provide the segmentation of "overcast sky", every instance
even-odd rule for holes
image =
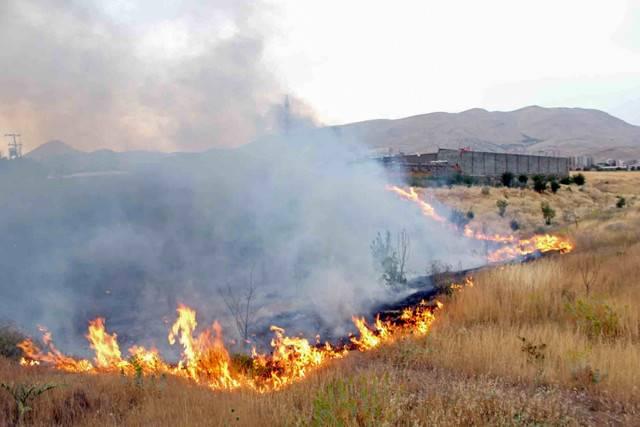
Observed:
[[[49,139],[61,139],[79,148],[193,150],[238,145],[277,128],[278,106],[286,93],[292,95],[296,105],[322,123],[331,124],[378,118],[395,118],[436,111],[455,112],[477,107],[493,110],[510,110],[533,104],[545,106],[575,106],[601,109],[635,124],[640,124],[640,0],[583,1],[511,0],[383,1],[223,0],[204,1],[152,0],[3,0],[0,9],[0,132],[19,131],[29,149]]]

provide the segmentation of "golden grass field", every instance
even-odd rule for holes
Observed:
[[[519,221],[523,236],[541,228],[569,236],[577,244],[574,253],[552,256],[530,263],[485,269],[475,277],[475,285],[447,297],[430,334],[421,338],[405,338],[367,353],[352,354],[311,374],[308,378],[284,390],[262,395],[250,391],[214,392],[175,379],[144,378],[142,385],[119,375],[72,375],[39,368],[20,368],[14,361],[0,360],[0,382],[33,383],[51,382],[64,385],[36,398],[26,420],[29,425],[183,426],[272,425],[377,425],[640,425],[640,209],[640,173],[586,173],[587,183],[584,188],[563,186],[556,194],[538,194],[530,190],[491,188],[488,196],[478,187],[428,190],[435,196],[460,209],[474,209],[473,226],[486,224],[496,231],[508,231],[511,219]],[[7,393],[0,389],[0,426],[14,422],[13,402]],[[544,199],[558,212],[551,227],[544,226],[539,205]],[[504,218],[498,215],[495,203],[498,198],[507,198],[509,204]],[[617,195],[626,197],[627,207],[616,208]],[[577,221],[564,211],[577,214]]]

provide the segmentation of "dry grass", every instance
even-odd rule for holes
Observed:
[[[560,222],[559,227],[577,243],[576,252],[531,263],[484,270],[476,278],[476,285],[449,297],[428,338],[407,338],[366,354],[356,354],[328,365],[297,384],[282,391],[263,395],[247,391],[214,392],[171,378],[145,378],[141,387],[131,379],[115,375],[76,375],[59,373],[44,369],[24,369],[7,360],[0,360],[0,381],[24,383],[52,382],[65,385],[39,396],[26,420],[33,425],[121,426],[274,425],[640,425],[640,305],[640,213],[637,206],[618,209],[611,203],[619,193],[632,200],[640,190],[640,174],[616,174],[588,175],[585,191],[562,189],[560,195],[539,195],[530,191],[491,189],[490,196],[483,196],[478,188],[455,188],[447,194],[461,197],[457,203],[466,209],[473,202],[477,221],[500,224],[506,221],[495,212],[495,197],[506,190],[510,201],[509,214],[532,218],[530,227],[538,227],[533,214],[542,198],[559,208],[573,206],[583,214],[578,227]],[[0,425],[11,425],[14,419],[10,395],[0,390]],[[588,291],[581,273],[595,263],[601,265]]]

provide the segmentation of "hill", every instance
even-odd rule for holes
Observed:
[[[375,150],[386,151],[391,147],[395,153],[401,151],[406,153],[434,151],[439,147],[450,148],[470,147],[475,150],[502,152],[506,151],[535,154],[552,152],[565,156],[590,155],[598,159],[615,158],[630,159],[640,158],[640,128],[599,110],[576,108],[545,108],[537,106],[530,106],[509,112],[491,111],[476,108],[459,113],[436,112],[394,120],[373,120],[329,127],[331,131],[347,140],[358,140]]]
[[[137,165],[152,163],[169,155],[164,153],[149,151],[136,151],[120,152],[104,149],[88,152],[78,150],[59,140],[53,140],[39,146],[25,155],[27,159],[34,160],[43,165],[50,174],[62,175],[91,172],[126,171]]]

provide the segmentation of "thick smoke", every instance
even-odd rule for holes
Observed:
[[[207,1],[158,2],[153,0],[106,2],[95,0],[9,0],[0,2],[0,87],[0,128],[20,132],[28,150],[49,139],[60,139],[80,149],[149,149],[167,151],[198,151],[213,147],[238,146],[275,127],[273,105],[282,103],[284,91],[263,62],[263,49],[269,34],[269,21],[273,11],[260,2],[219,0]]]
[[[240,294],[251,280],[256,287],[252,333],[261,338],[271,322],[287,328],[288,332],[336,336],[348,332],[352,314],[367,315],[376,304],[400,297],[384,288],[369,247],[378,232],[389,230],[393,235],[405,229],[411,237],[409,276],[423,275],[435,259],[457,266],[468,266],[481,261],[468,242],[423,217],[416,207],[385,190],[386,174],[376,163],[358,161],[359,155],[344,148],[354,146],[325,133],[297,131],[285,137],[265,139],[239,149],[172,157],[126,174],[70,178],[32,178],[2,193],[0,267],[3,272],[0,300],[0,312],[32,331],[36,324],[48,325],[65,348],[81,349],[87,321],[97,316],[106,316],[109,329],[117,331],[124,345],[136,340],[163,347],[168,323],[173,320],[179,302],[196,307],[204,325],[219,318],[231,338],[239,338],[218,290],[230,288]]]

